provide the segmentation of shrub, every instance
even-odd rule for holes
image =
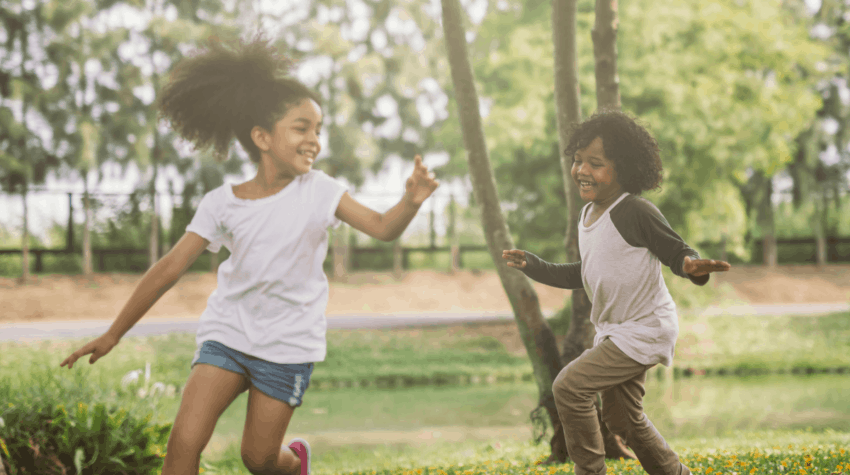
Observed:
[[[171,424],[151,424],[151,414],[141,414],[138,408],[121,409],[98,389],[89,384],[79,371],[70,377],[45,369],[34,375],[29,375],[26,381],[13,381],[6,375],[0,378],[0,446],[3,453],[5,467],[9,475],[77,473],[83,475],[112,474],[145,475],[159,472]]]

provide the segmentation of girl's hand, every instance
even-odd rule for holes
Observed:
[[[703,259],[691,260],[690,256],[686,256],[684,260],[683,269],[684,273],[696,276],[700,276],[708,274],[712,272],[718,272],[727,271],[732,267],[729,263],[717,260]]]
[[[525,257],[525,251],[521,250],[503,250],[502,257],[508,261],[507,264],[509,267],[524,268],[527,266],[527,261]]]
[[[76,361],[83,356],[91,353],[92,355],[89,361],[92,364],[112,350],[117,344],[119,340],[107,334],[105,334],[91,341],[73,353],[60,364],[60,367],[67,365],[70,370]]]
[[[429,172],[427,167],[422,164],[422,160],[420,155],[415,155],[415,166],[412,175],[407,179],[405,189],[412,203],[418,206],[422,204],[433,192],[439,185],[438,181],[434,179],[434,174]]]

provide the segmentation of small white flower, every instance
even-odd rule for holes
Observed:
[[[167,397],[172,398],[175,396],[176,391],[176,387],[173,385],[169,384],[166,388],[166,392],[165,393]]]
[[[161,382],[157,382],[152,385],[151,390],[151,396],[153,396],[157,394],[158,393],[164,393],[166,388],[165,384]]]
[[[129,371],[121,380],[122,387],[126,388],[130,384],[138,382],[140,374],[143,372],[140,370]]]
[[[0,417],[0,428],[1,428],[5,427],[5,423],[2,417]]]
[[[140,388],[137,393],[138,397],[143,399],[144,398],[145,398],[147,394],[147,390],[144,388]]]

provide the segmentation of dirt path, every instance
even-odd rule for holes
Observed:
[[[423,312],[478,312],[485,313],[510,311],[510,305],[496,273],[463,271],[453,275],[431,270],[408,272],[400,281],[385,273],[363,273],[351,275],[344,281],[332,281],[327,315],[366,314],[392,314],[398,316]],[[126,274],[99,274],[88,280],[80,276],[47,275],[23,286],[14,279],[0,278],[0,323],[28,321],[113,320],[133,291],[141,276]],[[740,301],[759,304],[847,303],[850,299],[850,265],[831,265],[821,268],[810,266],[780,266],[773,270],[750,266],[735,266],[731,272],[718,275],[711,285],[730,283]],[[209,295],[215,288],[216,276],[210,273],[192,273],[184,276],[148,313],[146,318],[178,318],[197,319],[204,309]],[[544,312],[556,311],[570,292],[534,283]]]

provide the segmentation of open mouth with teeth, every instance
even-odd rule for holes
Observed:
[[[590,189],[593,185],[593,183],[587,181],[579,180],[579,182],[580,188],[585,190]]]
[[[314,151],[304,150],[299,150],[298,149],[297,154],[305,158],[311,163],[314,161],[315,157],[315,153]]]

